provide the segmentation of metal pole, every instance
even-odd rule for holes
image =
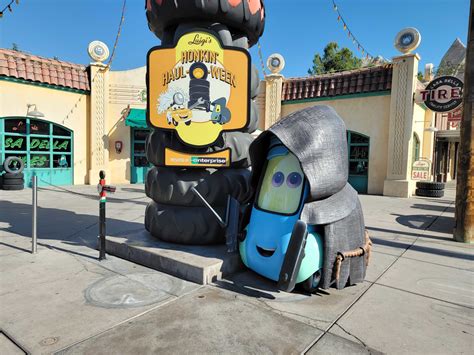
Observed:
[[[474,105],[474,67],[472,64],[474,61],[474,4],[471,0],[469,20],[467,50],[466,54],[465,67],[463,109],[463,116],[461,124],[460,135],[461,141],[459,147],[459,157],[457,173],[457,177],[455,219],[454,238],[457,242],[474,243],[474,158],[473,154],[474,148],[474,113],[473,109]]]
[[[32,218],[32,252],[33,254],[37,253],[37,176],[33,176],[32,179],[32,203],[33,207]]]
[[[197,190],[194,186],[190,188],[192,189],[191,190],[211,212],[216,218],[220,226],[223,228],[227,227],[227,221],[223,221],[221,217],[219,215],[206,200]],[[229,199],[227,203],[228,208],[229,210]]]
[[[106,233],[106,202],[101,199],[100,204],[100,217],[99,215],[100,222],[99,226],[100,244],[100,249],[99,260],[103,260],[106,259],[106,250],[105,252],[106,246],[105,247],[106,239],[105,240]]]

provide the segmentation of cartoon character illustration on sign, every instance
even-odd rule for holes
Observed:
[[[173,100],[169,107],[166,111],[166,119],[168,120],[168,124],[172,124],[177,126],[180,121],[186,122],[191,122],[192,112],[185,107],[184,106],[184,95],[180,92],[176,92],[173,96]]]
[[[201,62],[196,62],[191,65],[189,69],[189,74],[190,78],[189,85],[189,91],[190,99],[188,105],[189,107],[193,107],[195,109],[205,110],[206,112],[210,112],[210,83],[207,79],[208,74],[208,70],[205,64]]]
[[[224,46],[219,38],[211,31],[200,30],[183,34],[177,41],[173,47],[155,47],[148,53],[148,81],[149,101],[157,103],[157,109],[149,108],[148,123],[152,127],[175,131],[182,142],[190,146],[199,147],[208,146],[216,142],[223,131],[237,131],[243,129],[248,125],[250,112],[249,98],[250,90],[250,60],[248,51],[241,48]],[[172,98],[179,91],[179,97]]]
[[[213,106],[213,110],[211,116],[211,121],[214,123],[225,124],[229,122],[231,118],[231,112],[226,106],[226,99],[222,97],[212,102],[211,105]]]
[[[173,99],[169,107],[166,111],[168,124],[172,124],[176,127],[181,121],[189,125],[191,121],[192,115],[192,111],[184,106],[184,102],[185,100],[184,96],[181,92],[177,92],[172,95]]]
[[[225,97],[221,97],[210,103],[210,84],[207,78],[208,74],[208,70],[204,63],[200,62],[196,62],[191,65],[189,71],[190,78],[189,83],[189,101],[185,107],[185,96],[181,90],[172,88],[160,96],[157,112],[161,112],[166,111],[166,116],[168,125],[172,124],[176,127],[181,123],[185,123],[188,127],[193,121],[202,122],[211,121],[222,125],[230,122],[231,112],[226,106],[227,101]],[[210,112],[212,104],[214,110],[210,114],[203,117],[198,117],[193,114],[193,110]]]
[[[314,292],[318,287],[325,289],[334,284],[338,289],[364,280],[367,258],[370,253],[370,244],[365,229],[361,206],[356,192],[348,183],[348,161],[346,131],[343,121],[332,108],[325,106],[313,106],[291,114],[262,133],[250,146],[250,154],[252,162],[252,174],[251,183],[256,189],[254,201],[242,221],[245,229],[240,238],[239,251],[245,265],[261,275],[278,282],[278,287],[285,291],[292,291],[296,284],[300,284],[305,291]]]

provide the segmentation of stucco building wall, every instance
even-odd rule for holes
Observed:
[[[27,104],[36,104],[38,111],[44,113],[45,117],[40,118],[64,126],[73,131],[73,150],[74,154],[73,169],[73,174],[74,184],[84,184],[88,183],[88,157],[91,155],[88,149],[89,143],[89,139],[88,135],[89,129],[88,124],[89,120],[89,96],[85,93],[67,91],[10,81],[0,80],[0,117],[18,116],[25,117],[27,112]]]
[[[132,144],[131,135],[132,129],[125,125],[125,120],[124,111],[128,108],[146,109],[146,101],[143,95],[144,89],[146,93],[146,66],[124,71],[110,71],[108,74],[109,88],[109,92],[107,117],[109,130],[108,132],[109,140],[109,168],[113,183],[118,184],[130,183],[131,175],[131,154]],[[122,151],[118,154],[115,149],[115,141],[122,141],[123,145]]]
[[[318,100],[287,104],[283,103],[282,108],[282,118],[295,111],[314,105],[328,105],[334,108],[344,121],[346,125],[346,129],[370,137],[369,161],[368,176],[368,194],[382,194],[384,181],[386,175],[388,148],[387,144],[390,108],[390,93],[381,93],[371,96],[365,96],[361,95],[353,98],[340,98],[333,100]]]

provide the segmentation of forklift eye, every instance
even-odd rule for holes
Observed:
[[[279,171],[275,173],[272,178],[272,184],[274,187],[278,187],[282,185],[284,181],[284,174],[281,172]]]
[[[293,172],[288,175],[287,179],[286,183],[287,182],[288,187],[293,188],[297,188],[302,182],[302,177],[299,173],[295,172]]]

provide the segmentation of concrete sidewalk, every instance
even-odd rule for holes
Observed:
[[[454,189],[446,189],[446,197],[439,199],[422,198],[402,199],[375,196],[361,196],[367,226],[374,242],[374,250],[365,283],[338,291],[333,289],[311,296],[295,293],[288,294],[276,291],[274,284],[249,271],[244,271],[208,286],[201,286],[110,256],[106,261],[98,262],[95,246],[98,229],[98,203],[94,185],[64,188],[53,187],[39,191],[38,255],[29,255],[31,222],[31,190],[0,192],[0,354],[22,353],[22,349],[32,353],[144,354],[149,353],[308,353],[312,354],[371,353],[470,353],[474,347],[474,246],[452,242]],[[140,185],[119,186],[117,193],[107,200],[108,234],[113,235],[142,228],[144,211],[148,200]]]

